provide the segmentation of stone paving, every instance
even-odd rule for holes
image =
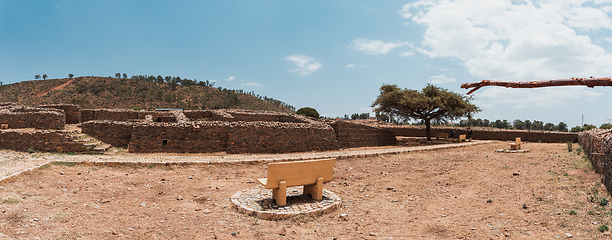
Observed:
[[[303,187],[291,187],[287,188],[287,205],[284,207],[278,207],[272,198],[272,189],[259,188],[247,189],[237,192],[231,197],[231,201],[236,209],[240,212],[266,220],[273,220],[302,215],[302,214],[309,215],[319,214],[332,212],[340,206],[342,200],[337,195],[330,191],[324,189],[323,194],[323,198],[320,202],[303,195]]]
[[[411,147],[393,147],[395,146],[336,150],[338,151],[312,152],[305,152],[278,154],[226,154],[222,153],[210,154],[175,154],[167,153],[145,154],[138,154],[124,153],[125,150],[115,149],[115,153],[100,155],[75,155],[63,153],[35,153],[21,152],[6,150],[0,150],[0,181],[51,162],[77,162],[91,164],[120,165],[123,164],[175,164],[179,165],[202,164],[247,163],[266,163],[286,161],[332,158],[342,159],[347,158],[361,158],[391,154],[398,154],[419,151],[424,151],[449,148],[469,146],[479,144],[491,143],[493,141],[472,141],[470,142],[445,144]]]

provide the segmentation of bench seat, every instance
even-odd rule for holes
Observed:
[[[331,181],[333,176],[333,168],[336,162],[335,158],[330,159],[299,161],[276,163],[269,164],[268,169],[267,178],[258,178],[257,181],[267,189],[273,189],[273,198],[278,206],[286,206],[286,188],[294,186],[304,186],[304,195],[309,195],[316,200],[322,200],[323,187],[323,183]]]

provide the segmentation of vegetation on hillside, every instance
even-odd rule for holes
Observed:
[[[235,90],[213,87],[214,83],[177,77],[169,77],[136,75],[130,78],[108,77],[84,77],[57,79],[26,81],[0,86],[0,102],[15,102],[30,106],[61,103],[76,104],[84,108],[140,108],[145,109],[164,108],[201,109],[225,109],[229,108],[251,110],[263,110],[285,112],[295,111],[294,107],[278,100],[250,93],[246,93],[242,90]]]

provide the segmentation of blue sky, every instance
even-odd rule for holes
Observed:
[[[284,101],[298,108],[307,106],[315,108],[324,116],[335,117],[354,113],[369,112],[382,83],[396,84],[403,88],[420,89],[429,83],[463,94],[467,92],[459,84],[487,79],[518,81],[579,77],[606,77],[612,74],[612,0],[513,0],[481,0],[376,1],[342,0],[250,1],[244,0],[154,1],[0,0],[0,81],[6,84],[33,79],[36,74],[46,74],[51,78],[65,78],[70,72],[77,76],[113,76],[117,72],[133,75],[169,75],[216,82],[216,86],[249,91]],[[585,123],[599,125],[612,119],[612,88],[563,87],[535,89],[510,89],[495,87],[486,87],[473,93],[474,101],[483,111],[477,114],[476,118],[536,120],[557,123],[563,121],[572,126],[580,125],[583,114]]]

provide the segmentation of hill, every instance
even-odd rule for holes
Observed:
[[[44,104],[77,104],[84,108],[140,108],[144,109],[165,108],[200,109],[227,109],[262,110],[282,112],[289,112],[294,111],[294,107],[272,98],[257,96],[253,93],[245,93],[241,90],[233,90],[213,87],[208,84],[198,84],[194,81],[182,82],[146,81],[140,80],[136,77],[128,78],[98,77],[78,77],[73,78],[26,81],[0,86],[0,102],[15,102],[29,106],[36,106]]]

